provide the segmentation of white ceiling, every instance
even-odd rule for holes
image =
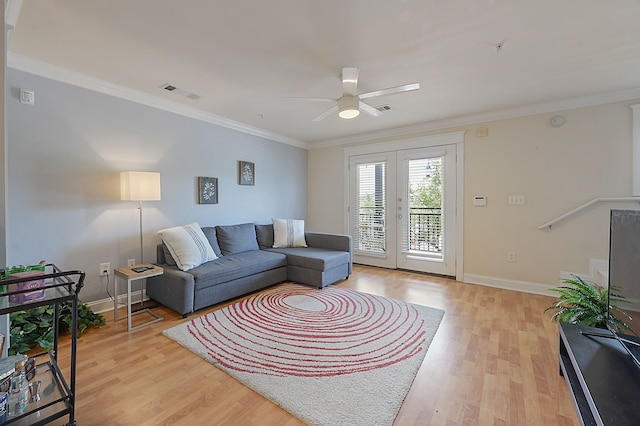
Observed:
[[[576,98],[602,99],[633,98],[640,94],[640,0],[444,0],[232,0],[23,0],[9,52],[169,100],[247,125],[313,147],[369,133],[459,120],[492,112],[520,109],[542,104],[555,105]],[[331,116],[320,122],[310,121],[331,105],[281,100],[282,97],[340,97],[340,75],[342,67],[360,67],[359,93],[415,82],[422,84],[419,91],[371,99],[372,106],[387,104],[393,108],[377,119],[364,114],[351,121]],[[160,89],[166,82],[201,96],[194,101]]]

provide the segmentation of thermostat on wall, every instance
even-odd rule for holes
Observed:
[[[486,206],[487,204],[487,200],[486,196],[478,195],[479,196],[474,196],[473,201],[473,206]]]

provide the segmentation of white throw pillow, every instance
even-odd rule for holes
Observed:
[[[304,220],[279,219],[273,218],[274,238],[273,248],[294,247],[307,247],[304,228]]]
[[[170,252],[180,270],[187,271],[196,267],[208,261],[217,259],[212,247],[197,221],[187,225],[165,229],[158,232],[163,242]]]

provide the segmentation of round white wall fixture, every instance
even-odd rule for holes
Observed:
[[[557,116],[552,117],[550,121],[551,125],[555,127],[560,127],[565,124],[566,120],[564,116],[559,115],[555,115]]]

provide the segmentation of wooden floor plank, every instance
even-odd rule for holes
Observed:
[[[542,311],[554,300],[548,297],[462,283],[439,277],[404,271],[394,271],[356,265],[352,276],[336,286],[404,300],[445,310],[445,315],[394,425],[544,425],[553,424],[576,426],[578,422],[566,384],[558,372],[558,349],[557,326]],[[221,304],[199,312],[186,320],[168,308],[155,308],[166,320],[130,333],[126,332],[126,321],[113,322],[113,315],[107,314],[108,326],[90,331],[79,340],[78,359],[77,422],[83,426],[98,425],[276,425],[296,426],[304,424],[279,407],[163,335],[163,330],[225,306]],[[66,344],[62,342],[60,351],[63,366]]]

